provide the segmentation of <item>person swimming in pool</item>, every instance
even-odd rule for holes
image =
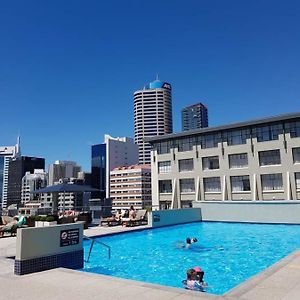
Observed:
[[[191,238],[187,237],[186,240],[186,242],[180,241],[177,243],[177,248],[188,248],[186,249],[190,248],[190,247],[192,244],[197,242],[198,241],[197,238]]]
[[[192,239],[188,237],[187,239],[186,237],[186,241],[185,248],[190,248],[190,246],[194,243],[198,242],[197,238],[192,238]]]

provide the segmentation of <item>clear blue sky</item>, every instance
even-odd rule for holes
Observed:
[[[133,92],[153,80],[158,72],[161,80],[170,82],[173,87],[173,116],[175,133],[181,130],[180,111],[184,106],[203,101],[208,107],[210,126],[223,124],[292,112],[300,111],[300,1],[254,0],[250,1],[234,0],[210,0],[180,1],[176,0],[96,1],[17,0],[13,1],[0,1],[0,145],[14,145],[19,132],[23,155],[45,157],[47,165],[58,159],[77,161],[86,171],[90,170],[90,148],[92,144],[101,143],[105,133],[115,136],[133,136]]]

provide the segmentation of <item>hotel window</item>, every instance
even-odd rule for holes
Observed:
[[[277,150],[263,151],[259,152],[259,160],[260,166],[277,165],[281,164],[280,154],[280,150],[278,148]]]
[[[250,191],[250,183],[249,176],[247,175],[243,176],[232,176],[231,179],[231,184],[232,192],[249,191]]]
[[[219,160],[218,156],[214,156],[210,157],[206,157],[202,158],[203,170],[212,170],[219,169]]]
[[[182,159],[184,160],[180,160],[178,161],[179,167],[179,172],[187,172],[192,171],[194,170],[193,159]]]
[[[227,132],[227,143],[230,147],[230,145],[235,145],[246,144],[248,138],[249,140],[250,136],[250,129],[244,129],[240,130],[235,130]]]
[[[256,137],[258,142],[261,142],[273,140],[278,140],[278,136],[283,132],[283,128],[282,124],[278,124],[274,125],[270,125],[258,127],[257,126],[254,130],[255,133],[256,131]]]
[[[185,139],[181,139],[177,140],[178,146],[178,151],[180,152],[189,151],[193,150],[193,145],[194,139],[192,138],[187,138]]]
[[[248,166],[248,158],[247,153],[242,153],[238,154],[233,154],[229,155],[229,168],[233,169],[236,168],[244,168]]]
[[[165,154],[170,153],[170,141],[164,141],[166,142],[161,142],[157,144],[157,153],[160,154]]]
[[[218,143],[221,142],[221,134],[212,134],[208,135],[205,135],[201,136],[200,140],[201,146],[202,149],[218,147]]]
[[[211,177],[209,178],[203,178],[204,187],[204,191],[207,192],[220,192],[221,190],[221,186],[220,177]]]
[[[170,173],[171,171],[171,161],[161,161],[163,162],[158,162],[158,170],[160,174],[165,173]]]
[[[190,179],[180,179],[180,192],[183,193],[190,193],[195,192],[195,186],[194,179],[192,178]]]
[[[172,193],[172,184],[171,180],[159,180],[159,193]]]
[[[300,137],[300,121],[295,121],[293,122],[289,122],[286,124],[287,130],[290,134],[290,136],[291,138]]]
[[[265,191],[279,190],[283,190],[283,187],[282,174],[280,173],[276,174],[267,174],[261,175],[262,190]]]
[[[293,162],[294,164],[299,163],[300,163],[300,148],[294,148],[292,149],[293,155]]]
[[[295,175],[296,189],[299,190],[300,190],[300,172],[296,172]]]

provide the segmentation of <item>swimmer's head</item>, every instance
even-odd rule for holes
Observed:
[[[192,238],[191,242],[194,243],[198,241],[197,238]]]
[[[191,244],[191,239],[190,238],[186,238],[186,242],[187,244]]]

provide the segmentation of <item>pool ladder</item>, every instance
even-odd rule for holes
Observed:
[[[89,262],[90,257],[92,250],[93,246],[95,242],[107,248],[108,248],[108,257],[110,260],[111,256],[111,247],[104,243],[99,241],[96,241],[95,239],[85,236],[83,237],[89,240],[91,240],[91,244],[87,260],[85,261],[88,262]]]

